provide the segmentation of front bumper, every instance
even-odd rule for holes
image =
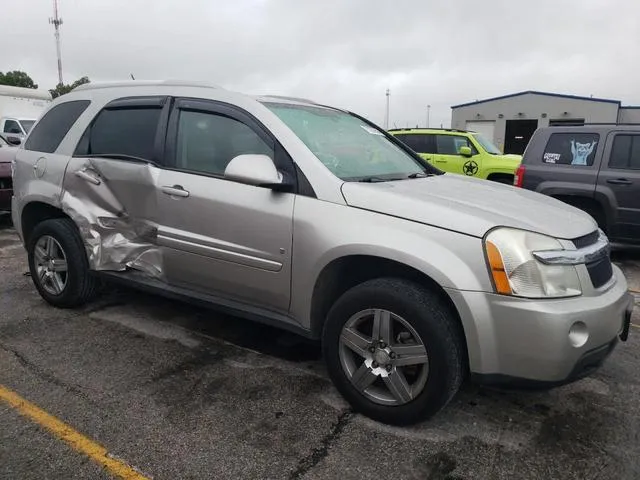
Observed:
[[[595,292],[591,295],[565,299],[532,300],[486,293],[452,290],[448,291],[461,316],[467,339],[471,374],[477,379],[486,383],[505,383],[558,385],[578,379],[594,371],[612,351],[628,323],[634,303],[633,298],[627,291],[627,283],[621,270],[614,266],[615,283],[605,291]]]

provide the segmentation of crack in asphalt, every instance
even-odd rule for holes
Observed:
[[[312,450],[310,454],[300,460],[297,467],[289,476],[289,480],[296,480],[301,478],[328,456],[329,450],[334,442],[339,439],[343,431],[353,417],[353,413],[350,408],[340,414],[336,422],[332,425],[328,434],[323,437],[319,446]]]
[[[21,353],[17,350],[1,342],[0,343],[0,348],[8,353],[13,354],[20,364],[39,378],[49,383],[51,383],[64,389],[68,392],[77,395],[95,406],[99,405],[90,398],[80,385],[75,385],[60,379],[50,372],[29,360]]]

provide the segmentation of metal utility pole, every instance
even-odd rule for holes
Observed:
[[[385,130],[388,130],[389,126],[389,114],[390,96],[390,92],[389,88],[387,88],[386,93],[386,102],[385,119],[384,124]]]
[[[430,111],[431,105],[427,105],[427,122],[426,127],[429,128],[430,126]]]
[[[49,23],[53,25],[55,30],[55,34],[57,55],[58,76],[59,84],[63,84],[62,63],[61,57],[60,34],[60,27],[63,23],[63,19],[59,17],[58,12],[58,5],[57,0],[53,0],[54,12],[54,17],[49,19]]]

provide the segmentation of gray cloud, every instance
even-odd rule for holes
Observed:
[[[431,104],[431,125],[450,123],[450,105],[527,89],[543,90],[620,99],[627,103],[640,103],[635,49],[640,43],[640,4],[635,0],[540,0],[533,2],[506,0],[459,0],[455,2],[356,0],[326,0],[321,2],[286,0],[237,0],[231,1],[191,0],[59,0],[64,23],[62,30],[63,63],[67,82],[86,74],[94,80],[127,79],[132,72],[138,78],[183,78],[206,79],[232,89],[252,93],[271,93],[301,96],[352,109],[382,124],[386,87],[391,88],[391,123],[400,126],[426,123],[426,104]],[[0,70],[24,69],[44,88],[56,84],[56,63],[52,27],[46,22],[51,13],[51,0],[6,2],[0,22],[2,44],[13,46],[3,50]]]

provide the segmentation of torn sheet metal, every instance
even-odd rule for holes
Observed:
[[[157,213],[156,184],[158,169],[150,164],[90,158],[73,158],[69,164],[64,178],[61,208],[77,225],[85,245],[91,269],[101,271],[107,270],[120,271],[130,268],[138,270],[156,278],[163,278],[163,265],[161,252],[157,244],[157,223],[153,216]]]

